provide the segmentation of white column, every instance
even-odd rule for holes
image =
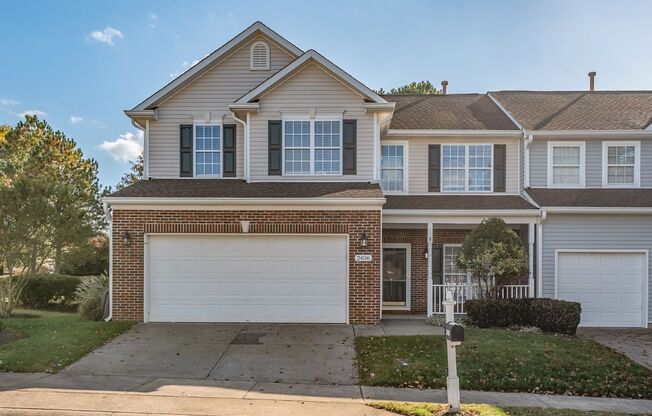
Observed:
[[[536,288],[536,297],[543,297],[542,286],[542,266],[543,248],[542,244],[543,236],[543,220],[540,220],[537,224],[536,232],[537,250],[537,265]]]
[[[529,285],[528,293],[529,297],[535,297],[534,267],[534,251],[535,231],[535,227],[533,223],[529,223],[528,226],[528,265],[529,269],[528,276],[528,287]]]
[[[433,232],[433,223],[427,223],[427,251],[428,255],[427,262],[427,315],[428,317],[432,316],[433,312],[433,288],[432,265],[432,260],[433,252],[432,254]]]

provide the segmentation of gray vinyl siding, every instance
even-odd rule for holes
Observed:
[[[408,145],[408,193],[413,194],[428,193],[428,145],[433,144],[479,144],[483,143],[492,144],[506,144],[506,193],[513,194],[519,194],[519,163],[518,138],[508,138],[446,137],[436,138],[414,137],[399,137],[393,136],[390,138],[381,138],[381,144],[386,142],[407,141]]]
[[[374,156],[373,145],[374,138],[373,115],[365,111],[363,98],[315,64],[308,64],[305,68],[260,98],[260,109],[258,114],[252,115],[250,134],[251,180],[298,181],[313,181],[317,180],[338,181],[360,181],[373,179],[373,160]],[[293,115],[306,117],[313,110],[316,117],[331,116],[357,120],[357,175],[285,176],[268,176],[268,120],[282,120],[284,115],[289,118]]]
[[[293,58],[269,40],[262,36],[258,36],[233,53],[197,80],[168,99],[159,106],[159,119],[150,123],[149,156],[149,175],[155,178],[179,178],[179,124],[192,124],[194,118],[204,119],[206,113],[210,112],[212,122],[220,121],[224,124],[236,124],[236,149],[237,178],[244,177],[244,138],[242,126],[233,119],[227,106],[289,63]],[[252,43],[259,40],[265,40],[270,47],[270,71],[250,71],[250,61],[249,48]]]
[[[532,187],[547,187],[547,163],[548,141],[564,141],[557,139],[543,139],[535,137],[530,147],[530,183]],[[585,140],[577,139],[573,139],[569,141],[584,141],[586,149],[586,187],[602,187],[602,139],[589,139]],[[652,141],[645,139],[641,139],[641,187],[652,187]],[[611,138],[603,141],[619,141]],[[632,141],[630,138],[625,140]]]
[[[543,226],[542,281],[543,297],[554,297],[555,261],[555,249],[601,249],[605,250],[640,249],[646,249],[652,252],[652,216],[638,215],[571,215],[549,214]],[[648,300],[652,297],[652,283],[648,282]],[[648,261],[648,279],[652,274],[652,262]],[[648,301],[649,319],[652,318],[652,304]]]

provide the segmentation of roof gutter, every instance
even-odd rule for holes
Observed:
[[[530,131],[529,134],[544,137],[598,137],[602,138],[615,137],[649,138],[652,138],[652,130],[634,130],[630,129],[630,130],[557,130],[552,131],[548,130]]]
[[[541,208],[550,213],[561,214],[614,214],[627,215],[648,214],[652,214],[652,207],[543,207]]]
[[[144,204],[153,205],[221,205],[225,206],[234,205],[260,205],[264,206],[293,205],[304,205],[308,206],[327,205],[381,205],[385,203],[385,198],[339,198],[335,197],[327,198],[322,197],[314,198],[179,198],[157,197],[144,197],[140,198],[126,197],[107,197],[103,199],[103,203],[126,205],[140,205]]]
[[[383,209],[383,216],[402,215],[428,215],[451,216],[469,217],[472,216],[488,216],[486,217],[499,216],[528,217],[540,215],[540,210],[533,208],[531,209],[519,209],[499,210],[495,209],[491,210],[455,210],[451,209],[441,210],[419,209]]]
[[[462,130],[440,129],[388,129],[385,136],[402,136],[425,137],[495,137],[499,136],[512,137],[521,137],[523,133],[521,130]]]

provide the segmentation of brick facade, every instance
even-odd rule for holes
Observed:
[[[114,210],[113,218],[113,319],[143,321],[144,279],[144,233],[240,233],[240,221],[250,221],[250,233],[310,233],[349,234],[349,319],[352,324],[375,324],[380,320],[381,211],[182,211],[160,210]],[[354,254],[372,254],[373,262],[355,262]],[[360,246],[360,237],[364,231],[368,237],[368,245],[364,248]],[[127,246],[121,239],[126,231],[130,236],[130,242]]]
[[[424,254],[427,247],[427,233],[426,229],[383,229],[383,243],[407,243],[411,244],[411,307],[409,311],[384,311],[383,314],[427,314],[427,261]],[[433,229],[433,246],[440,246],[446,244],[463,244],[465,236],[472,230],[464,229]]]

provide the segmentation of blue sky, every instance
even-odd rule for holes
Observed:
[[[130,166],[125,159],[133,157],[139,146],[137,131],[121,111],[137,104],[172,79],[171,74],[181,73],[191,62],[204,56],[259,19],[304,50],[314,48],[372,88],[391,88],[414,80],[449,81],[449,93],[510,89],[587,89],[587,71],[597,70],[597,89],[652,89],[652,24],[652,1],[377,1],[332,0],[326,1],[64,1],[3,1],[0,47],[4,62],[0,66],[0,123],[14,124],[25,111],[39,112],[51,125],[75,139],[87,155],[99,160],[101,182],[113,186]]]

